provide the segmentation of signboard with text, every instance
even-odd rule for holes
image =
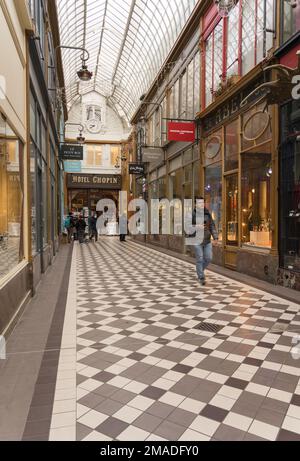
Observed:
[[[187,142],[195,142],[195,134],[196,130],[194,122],[168,122],[168,141]]]
[[[164,151],[162,148],[156,147],[145,147],[143,148],[142,149],[142,156],[143,162],[148,163],[155,163],[160,162],[164,160]]]
[[[83,159],[83,146],[74,144],[62,144],[60,148],[60,156],[62,160],[73,160],[82,161]]]
[[[67,173],[80,173],[81,171],[81,161],[76,161],[66,160],[68,161],[64,161],[64,171]]]
[[[129,174],[134,175],[144,175],[145,173],[145,165],[143,164],[131,163],[133,164],[129,164]]]
[[[84,189],[91,188],[96,189],[96,188],[117,190],[121,190],[122,186],[122,175],[97,174],[67,174],[67,184],[68,188],[76,188]]]

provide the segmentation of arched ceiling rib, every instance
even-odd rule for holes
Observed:
[[[79,94],[95,90],[105,96],[118,111],[120,115],[129,121],[139,103],[139,98],[150,86],[192,12],[197,0],[56,0],[59,14],[61,45],[81,47],[85,47],[91,55],[87,65],[94,75],[90,82],[77,84],[77,71],[81,68],[80,52],[73,50],[62,50],[66,87],[67,102],[70,109]]]

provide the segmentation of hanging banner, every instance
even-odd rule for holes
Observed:
[[[195,123],[193,122],[168,122],[168,141],[187,142],[195,142],[195,130],[196,132]]]

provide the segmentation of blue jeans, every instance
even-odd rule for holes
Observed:
[[[207,243],[209,244],[200,244],[195,246],[196,266],[197,273],[199,280],[203,280],[205,277],[205,271],[212,260],[212,243]]]

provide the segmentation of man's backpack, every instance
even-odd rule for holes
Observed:
[[[68,215],[65,219],[64,225],[67,229],[71,227],[71,217],[69,216]]]

